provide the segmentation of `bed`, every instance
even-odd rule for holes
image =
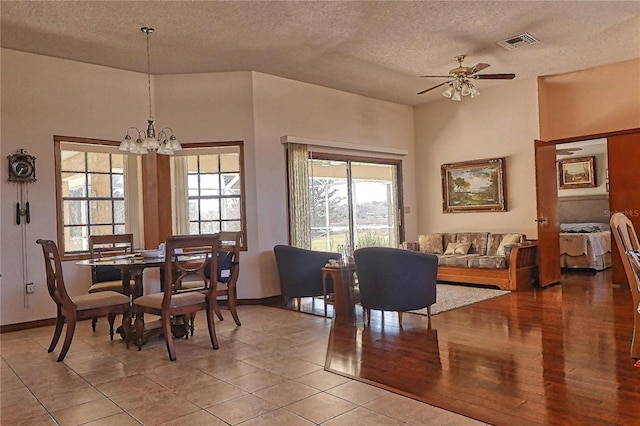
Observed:
[[[600,271],[611,267],[611,236],[609,224],[604,223],[562,223],[560,226],[560,246],[561,268],[586,268]]]

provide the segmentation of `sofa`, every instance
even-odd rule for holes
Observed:
[[[498,286],[502,289],[512,291],[520,291],[530,289],[534,286],[537,280],[537,243],[526,240],[525,234],[513,233],[466,232],[458,233],[441,233],[421,234],[417,242],[404,244],[405,248],[436,255],[438,259],[438,271],[437,276],[438,282],[466,283]]]

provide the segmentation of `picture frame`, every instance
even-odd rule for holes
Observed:
[[[500,212],[507,211],[505,195],[505,158],[496,158],[475,160],[441,165],[443,196],[443,213],[472,212]]]
[[[585,157],[580,157],[560,160],[557,162],[558,166],[558,177],[559,189],[591,188],[596,186],[595,173],[595,156],[587,156]]]

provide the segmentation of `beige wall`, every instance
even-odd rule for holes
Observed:
[[[53,148],[53,135],[59,135],[120,140],[128,126],[145,124],[147,116],[147,75],[25,53],[1,48],[1,134],[0,161],[1,219],[0,255],[2,268],[0,281],[1,325],[55,317],[55,308],[47,292],[42,252],[34,240],[41,238],[57,240]],[[37,158],[37,182],[29,185],[29,198],[31,205],[31,223],[26,226],[26,237],[28,280],[35,283],[35,292],[26,298],[22,277],[21,254],[21,229],[15,222],[16,184],[7,182],[6,156],[23,147]],[[68,262],[64,268],[66,282],[72,294],[83,294],[90,285],[90,270]]]
[[[479,88],[481,95],[473,100],[466,98],[459,102],[444,99],[417,107],[415,113],[417,188],[419,233],[469,231],[488,231],[523,232],[530,238],[537,238],[534,169],[534,141],[538,136],[536,79],[517,80],[486,89]],[[441,164],[488,158],[505,157],[507,212],[442,213]],[[418,235],[406,235],[410,239],[416,239]]]
[[[551,140],[575,137],[635,128],[640,128],[640,58],[634,60],[598,67],[576,72],[539,78],[540,106],[540,135],[543,140]]]

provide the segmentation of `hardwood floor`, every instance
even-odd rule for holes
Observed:
[[[517,292],[433,316],[430,329],[426,317],[405,313],[402,328],[398,326],[397,315],[387,312],[383,324],[379,313],[374,311],[370,327],[365,327],[360,316],[356,327],[332,327],[325,369],[485,422],[497,425],[565,425],[569,424],[640,425],[640,368],[635,368],[629,354],[632,331],[632,307],[630,290],[611,285],[610,269],[602,273],[574,272],[564,274],[560,285],[528,292]]]

